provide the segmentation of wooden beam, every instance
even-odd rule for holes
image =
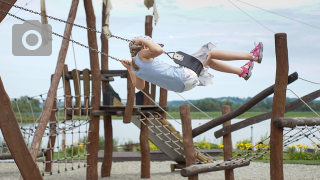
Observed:
[[[101,74],[101,81],[109,82],[110,81],[114,81],[114,78],[110,76]],[[66,74],[65,77],[65,79],[69,79],[67,80],[72,79],[73,79],[72,75],[68,74]],[[84,80],[84,78],[81,74],[80,76],[80,80]],[[89,76],[89,80],[92,80],[91,76]]]
[[[224,161],[226,161],[231,158],[232,158],[232,149],[233,151],[232,142],[231,133],[230,133],[223,136],[223,145],[224,145],[223,149],[224,157]],[[234,180],[234,174],[233,169],[229,169],[231,170],[225,170],[225,180]],[[226,105],[222,106],[222,115],[229,113],[230,113],[231,109],[230,106]],[[224,123],[223,122],[223,127],[226,127],[231,125],[231,121],[230,120]]]
[[[210,129],[215,127],[223,123],[224,122],[234,118],[242,114],[251,108],[262,100],[267,97],[274,92],[274,85],[262,91],[251,99],[246,102],[241,106],[238,108],[227,114],[214,119],[194,129],[193,130],[192,135],[193,133],[193,137],[195,137],[205,132]],[[292,74],[287,78],[286,76],[286,81],[292,82],[296,80],[298,78],[298,74],[296,72]]]
[[[0,127],[1,131],[14,160],[17,165],[22,176],[26,180],[38,180],[43,179],[40,172],[39,168],[33,159],[24,140],[18,123],[15,115],[12,108],[10,99],[5,90],[0,76]]]
[[[308,118],[306,117],[288,118],[285,117],[281,118],[275,118],[273,122],[273,125],[279,127],[288,127],[293,128],[297,126],[319,126],[320,124],[320,118],[316,118],[312,117]]]
[[[254,124],[258,123],[271,118],[272,112],[268,112],[263,114],[262,114],[249,118],[246,119],[242,121],[223,128],[219,130],[214,133],[216,138],[218,138],[224,135],[238,130],[251,125]],[[289,112],[305,104],[299,99],[296,100],[287,104],[286,107],[285,112]],[[318,90],[300,98],[306,103],[320,97],[320,90]]]
[[[191,120],[190,109],[188,105],[181,105],[179,106],[180,110],[180,114],[182,125],[183,141],[183,145],[186,162],[186,167],[188,167],[197,164],[197,160],[196,158],[195,151],[192,134],[192,129]],[[188,176],[188,180],[197,180],[199,175],[195,174],[194,175],[190,175]]]
[[[55,73],[54,73],[49,91],[47,95],[47,98],[44,105],[41,118],[34,134],[34,137],[31,146],[30,151],[33,158],[35,161],[38,151],[42,138],[50,117],[55,96],[54,96],[57,90],[60,79],[62,75],[63,67],[64,69],[65,58],[67,53],[69,42],[67,39],[63,39],[59,54],[58,61],[56,67]],[[64,37],[69,38],[70,38],[71,31],[73,26],[71,23],[72,23],[73,23],[76,16],[78,5],[79,0],[73,0],[72,3],[67,21],[71,24],[66,24],[66,25],[64,33]]]
[[[270,140],[270,180],[284,180],[283,169],[283,128],[280,128],[273,125],[274,118],[283,117],[285,112],[286,93],[287,83],[287,77],[289,69],[288,59],[287,42],[287,35],[284,33],[276,33],[275,36],[276,65],[276,77],[274,91],[274,95],[272,109],[271,127]]]
[[[210,172],[214,171],[227,170],[234,169],[239,167],[248,166],[250,163],[250,161],[244,161],[246,162],[236,163],[234,164],[230,163],[226,165],[223,162],[220,166],[216,166],[218,165],[213,163],[205,164],[193,165],[182,169],[181,171],[181,175],[185,177],[202,173]]]
[[[89,155],[87,161],[88,166],[87,167],[87,180],[94,180],[98,179],[98,172],[97,168],[98,158],[99,131],[99,120],[100,120],[99,116],[94,116],[90,115],[91,119],[89,127],[89,135],[88,140],[90,143],[88,146],[88,153]],[[92,98],[91,102],[92,110],[100,110],[101,92],[101,73],[99,65],[99,60],[98,53],[89,49],[90,59],[91,72],[92,82]],[[96,29],[96,21],[93,6],[91,0],[84,0],[84,7],[85,7],[87,27],[92,29]],[[88,45],[94,49],[98,49],[96,34],[96,32],[91,31],[87,31],[88,35]]]
[[[7,5],[3,3],[0,3],[0,9],[4,10],[4,11],[8,12],[10,11],[12,7],[11,5]],[[0,24],[6,16],[7,15],[6,13],[0,12]],[[16,0],[3,0],[1,1],[7,2],[13,4],[17,3],[16,2]]]

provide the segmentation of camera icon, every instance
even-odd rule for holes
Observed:
[[[18,56],[47,56],[51,55],[52,51],[52,29],[51,25],[47,24],[42,24],[37,20],[28,20],[21,24],[17,24],[13,25],[12,30],[12,51],[13,55]]]

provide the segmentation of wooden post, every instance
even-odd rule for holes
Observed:
[[[232,142],[231,133],[228,134],[223,136],[223,142],[224,148],[223,146],[224,157],[224,161],[226,161],[230,158],[232,158]],[[225,170],[225,180],[234,180],[234,173],[233,169],[229,170]],[[226,114],[230,112],[231,112],[231,110],[230,106],[226,105],[225,105],[223,106],[222,107],[222,115]],[[229,126],[231,125],[231,121],[226,121],[228,122],[223,123],[223,127]]]
[[[180,105],[180,115],[182,124],[183,138],[183,145],[186,162],[186,167],[197,164],[194,146],[192,134],[191,118],[190,111],[190,107],[187,105]],[[198,179],[198,175],[193,175],[188,177],[188,180],[196,180]]]
[[[3,11],[9,12],[12,7],[12,6],[4,4],[5,3],[0,3],[0,9],[5,10]],[[0,13],[0,24],[6,16],[8,14],[1,12]],[[7,2],[13,4],[17,3],[16,2],[16,0],[3,0],[1,1]]]
[[[88,146],[88,153],[89,155],[87,161],[88,164],[87,169],[87,180],[93,180],[98,179],[97,162],[98,164],[98,154],[99,132],[99,124],[100,116],[94,116],[90,115],[91,121],[90,121],[88,142],[90,142]],[[91,73],[92,85],[92,99],[91,101],[92,111],[100,109],[101,93],[101,72],[99,66],[99,60],[98,53],[94,51],[89,50],[90,58]],[[96,21],[94,11],[91,0],[84,0],[84,4],[86,15],[87,27],[92,29],[96,29]],[[96,33],[92,31],[87,31],[88,37],[89,46],[95,49],[98,49]]]
[[[0,76],[0,128],[10,151],[14,159],[14,160],[18,167],[22,176],[26,180],[38,180],[42,178],[39,168],[35,162],[34,162],[32,157],[26,145],[18,123],[12,108],[11,104],[10,99],[5,90]]]
[[[67,116],[67,111],[70,110],[71,110],[72,106],[71,89],[70,82],[68,78],[67,80],[65,76],[63,77],[62,77],[64,89],[65,99],[65,109],[64,113],[65,113],[66,120],[68,120],[72,119],[72,116],[68,115]],[[64,75],[68,74],[68,66],[66,65],[64,65]]]
[[[135,88],[132,83],[129,72],[127,70],[127,92],[128,90],[127,97],[127,101],[126,105],[125,110],[123,121],[123,123],[130,123],[131,121],[132,114],[133,110],[135,94]]]
[[[270,179],[275,180],[280,180],[284,179],[283,172],[283,128],[277,127],[273,125],[274,118],[284,117],[285,109],[286,96],[287,78],[289,68],[288,61],[287,41],[287,37],[285,33],[276,33],[275,36],[276,65],[276,75],[274,91],[274,95],[272,109],[271,127],[270,146]]]
[[[150,178],[150,149],[148,141],[149,130],[147,126],[145,126],[150,124],[149,120],[145,119],[143,124],[141,121],[140,141],[141,153],[141,178]],[[151,23],[152,23],[152,16],[146,16],[145,27],[145,34],[151,37],[152,33],[152,26],[153,25],[149,22],[151,18]],[[146,81],[145,84],[143,91],[148,95],[150,94],[149,91],[149,82]],[[144,97],[144,105],[149,105],[149,102],[151,102],[147,96],[145,94]]]
[[[57,134],[56,132],[57,132],[56,122],[57,120],[56,115],[56,111],[52,111],[50,118],[49,129],[50,127],[50,134],[47,147],[46,156],[46,162],[45,171],[48,172],[52,172],[52,160],[54,151],[54,147]],[[57,104],[56,97],[53,104],[53,109],[57,109]]]
[[[61,48],[60,50],[55,72],[53,76],[50,88],[45,102],[40,120],[37,128],[35,131],[33,140],[31,146],[30,151],[33,158],[35,160],[37,156],[39,147],[45,130],[51,115],[52,108],[55,96],[62,73],[64,67],[65,59],[69,43],[68,39],[63,39],[62,42]],[[79,0],[73,0],[72,3],[70,10],[68,19],[67,21],[71,23],[73,23],[76,15]],[[73,26],[72,24],[66,24],[65,30],[64,33],[64,37],[69,38],[70,38],[71,31]]]
[[[153,16],[151,15],[147,15],[145,21],[145,35],[152,37],[152,33],[153,29],[152,24]],[[156,85],[148,82],[146,82],[147,85],[145,90],[148,92],[147,94],[150,94],[152,100],[153,98],[153,101],[155,101],[156,89]],[[145,102],[149,101],[146,105],[154,105],[154,104],[149,98],[145,97]],[[149,93],[149,89],[151,85],[151,89],[150,90],[151,92]]]
[[[147,119],[143,121],[145,122],[146,126],[141,122],[140,140],[141,154],[141,178],[150,178],[150,149],[148,141],[149,140],[148,137],[149,131],[148,127],[146,125],[149,125],[150,125],[150,123]]]
[[[112,120],[112,116],[108,115],[104,116],[103,115],[104,121],[104,134],[105,140],[104,145],[104,155],[103,162],[101,168],[101,177],[110,177],[111,175],[112,162],[113,148],[113,133]],[[108,38],[103,34],[102,33],[100,37],[101,41],[101,52],[108,54]],[[108,60],[108,56],[102,55],[101,53],[101,70],[107,70],[109,69]],[[107,26],[107,24],[105,24],[106,16],[106,5],[103,0],[102,5],[102,27]],[[106,86],[109,85],[109,81],[102,81],[102,89],[104,94],[106,91]]]

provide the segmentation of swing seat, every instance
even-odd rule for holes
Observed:
[[[178,51],[173,55],[173,59],[175,63],[181,65],[190,69],[193,71],[199,76],[203,68],[203,64],[196,58],[190,55],[180,51]]]

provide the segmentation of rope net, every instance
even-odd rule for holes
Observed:
[[[87,152],[88,143],[89,128],[88,124],[90,121],[89,110],[92,108],[87,105],[82,104],[81,106],[75,104],[74,98],[87,99],[91,96],[85,96],[82,95],[78,96],[69,96],[74,104],[70,107],[66,107],[65,102],[60,99],[56,99],[56,108],[53,108],[51,116],[44,133],[38,154],[37,160],[39,168],[42,173],[42,176],[49,175],[53,175],[55,172],[59,174],[64,171],[73,170],[78,168],[87,166],[87,156],[89,155]],[[39,99],[24,97],[20,99],[12,99],[11,103],[25,141],[28,148],[30,148],[32,140],[40,118],[42,109],[39,108],[40,102],[45,103],[45,100],[41,94]],[[0,137],[0,159],[12,159],[12,157],[4,139]],[[29,110],[25,108],[29,106]]]

